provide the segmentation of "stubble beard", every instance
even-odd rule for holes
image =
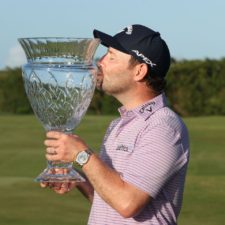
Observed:
[[[96,88],[101,91],[102,91],[108,95],[114,96],[115,97],[126,92],[128,86],[121,83],[123,81],[115,80],[111,79],[113,80],[107,79],[103,74],[101,70],[99,74],[97,77]],[[120,76],[119,74],[118,76]]]
[[[122,83],[115,83],[108,81],[104,80],[101,85],[102,91],[106,93],[106,94],[111,96],[116,97],[121,94],[123,94],[126,90],[127,88],[123,85],[120,84]]]
[[[96,84],[96,88],[101,91],[103,90],[102,84],[103,86],[103,80],[99,78],[97,78]]]

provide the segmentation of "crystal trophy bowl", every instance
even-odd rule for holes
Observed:
[[[22,74],[26,93],[35,115],[44,127],[46,131],[58,131],[70,134],[80,122],[82,118],[85,114],[93,96],[96,82],[96,71],[93,61],[94,54],[99,44],[99,39],[83,38],[20,38],[18,40],[22,47],[26,55],[28,63],[22,66]],[[73,167],[72,163],[54,162],[48,161],[47,167],[35,180],[39,182],[68,182],[72,180],[79,181],[84,181],[84,178],[79,175]],[[53,173],[53,171],[68,171],[65,173]]]

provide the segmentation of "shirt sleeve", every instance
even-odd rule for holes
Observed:
[[[167,126],[163,125],[158,125],[150,129],[147,128],[139,137],[136,144],[132,155],[129,160],[128,165],[126,169],[122,175],[122,179],[127,182],[133,185],[147,193],[153,198],[155,198],[165,184],[187,161],[182,143],[181,137],[180,133]]]

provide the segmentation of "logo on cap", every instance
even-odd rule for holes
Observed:
[[[133,27],[134,26],[130,25],[121,30],[116,34],[118,34],[122,32],[124,32],[128,35],[131,35],[133,31]]]
[[[124,30],[126,34],[131,35],[133,31],[133,26],[131,25],[129,26],[127,26]],[[127,30],[126,31],[126,29],[127,29]]]
[[[150,65],[152,67],[156,66],[157,64],[154,63],[148,58],[137,50],[132,50],[136,55],[142,59],[145,63]]]

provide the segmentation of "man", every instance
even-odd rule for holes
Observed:
[[[97,86],[108,94],[113,96],[124,105],[119,109],[120,117],[111,123],[106,133],[99,156],[91,151],[87,144],[75,135],[69,135],[53,131],[47,133],[47,139],[45,143],[47,150],[46,156],[49,161],[60,160],[66,162],[74,161],[81,165],[82,170],[87,178],[87,182],[74,184],[55,184],[54,188],[57,193],[65,193],[75,186],[92,202],[88,225],[131,224],[137,224],[172,225],[177,224],[177,218],[180,212],[185,178],[189,157],[189,149],[188,132],[182,121],[167,105],[164,91],[165,77],[170,65],[170,54],[165,41],[161,38],[159,33],[141,25],[133,25],[127,27],[113,37],[94,29],[94,36],[100,39],[102,44],[108,48],[108,52],[97,62],[98,70]]]

